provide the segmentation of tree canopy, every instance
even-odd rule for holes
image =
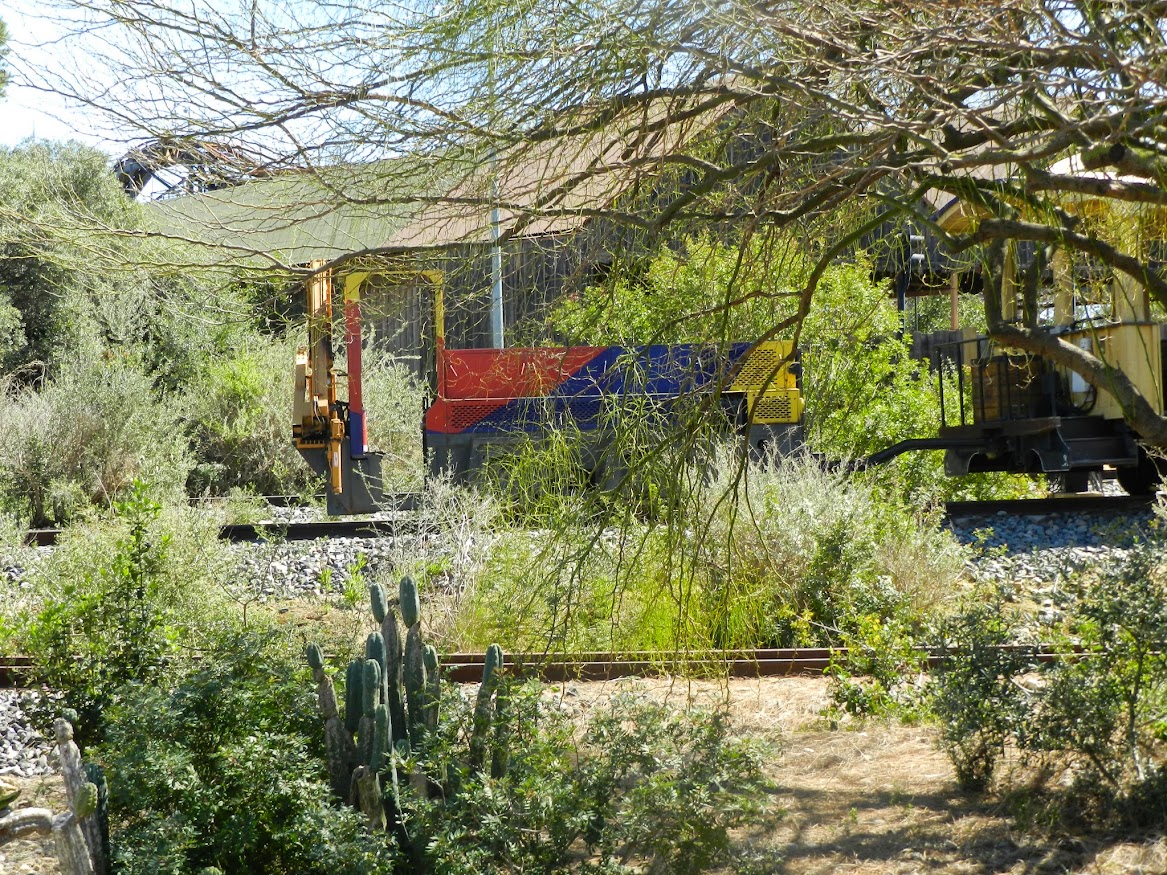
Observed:
[[[408,186],[330,185],[330,198],[364,205],[409,203],[430,208],[477,209],[479,233],[492,206],[503,211],[505,234],[555,218],[600,215],[650,239],[692,222],[733,228],[738,240],[774,233],[797,236],[812,263],[794,313],[771,330],[796,329],[827,266],[892,221],[926,229],[942,243],[952,269],[979,270],[990,292],[1000,288],[1009,251],[1023,243],[1038,252],[1024,267],[1021,318],[1009,321],[986,293],[990,333],[1002,343],[1049,357],[1116,395],[1136,429],[1155,443],[1167,444],[1167,422],[1120,371],[1087,352],[1037,329],[1037,289],[1059,251],[1122,275],[1167,307],[1167,281],[1158,270],[1167,187],[1166,3],[1155,0],[1008,0],[998,4],[849,2],[683,3],[670,0],[471,2],[426,8],[358,0],[341,4],[62,0],[67,13],[93,23],[79,36],[111,60],[108,74],[44,71],[39,84],[82,100],[146,138],[216,142],[247,150],[259,167],[318,171],[324,167],[410,154],[451,185],[423,194]],[[635,199],[614,197],[615,191],[656,193]]]

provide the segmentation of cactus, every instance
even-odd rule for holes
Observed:
[[[346,676],[344,725],[349,734],[354,732],[358,729],[361,713],[361,690],[363,667],[363,660],[353,660],[348,665]]]
[[[402,620],[407,628],[413,628],[420,620],[420,600],[417,585],[410,576],[404,576],[399,585],[400,605]]]
[[[374,619],[377,623],[382,623],[388,612],[388,606],[383,587],[378,583],[374,583],[369,587],[371,608]]]
[[[109,831],[108,796],[108,787],[103,769],[97,763],[86,763],[84,768],[87,779],[95,788],[97,793],[95,816],[95,822],[97,826],[97,836],[102,852],[102,858],[108,861],[112,859]]]
[[[63,875],[107,875],[109,856],[101,841],[102,829],[98,821],[102,814],[105,795],[104,777],[99,786],[86,778],[96,773],[82,763],[79,750],[73,740],[73,727],[68,721],[59,718],[54,724],[59,758],[69,806],[65,813],[55,815],[51,810],[40,808],[11,809],[0,806],[0,846],[31,833],[50,834],[55,838],[58,865]]]
[[[306,649],[306,658],[310,668],[314,671],[323,669],[324,665],[324,658],[323,653],[319,645],[313,643],[308,645]]]
[[[379,704],[381,682],[379,665],[374,659],[364,660],[361,687],[361,715],[357,732],[357,758],[360,763],[367,764],[372,758],[375,745],[375,713]]]
[[[425,706],[428,698],[426,672],[424,661],[424,646],[421,639],[420,624],[416,623],[409,628],[407,633],[404,658],[404,677],[408,710],[408,727],[410,743],[415,747],[420,747],[425,731]]]
[[[391,743],[388,707],[382,703],[377,706],[374,716],[375,724],[374,741],[369,762],[369,768],[375,772],[380,772],[387,766]]]
[[[487,649],[484,662],[483,677],[477,693],[470,744],[470,765],[473,770],[479,770],[483,767],[488,735],[492,722],[493,698],[498,682],[498,670],[502,667],[503,657],[501,648],[496,644],[492,644]]]
[[[394,743],[407,739],[407,728],[402,691],[402,667],[403,657],[400,633],[395,612],[389,608],[381,622],[381,633],[385,645],[388,700]]]
[[[379,664],[381,681],[380,700],[387,704],[389,700],[388,687],[389,680],[387,666],[387,655],[383,636],[379,631],[371,632],[366,640],[366,659],[374,660]]]
[[[494,741],[491,753],[491,777],[497,780],[505,776],[509,768],[510,699],[505,684],[496,682],[497,690],[495,698],[494,731]]]
[[[440,665],[437,650],[431,645],[425,645],[423,652],[423,660],[426,672],[427,685],[424,712],[424,725],[429,732],[435,732],[438,726],[441,695],[440,676]]]
[[[424,754],[430,736],[437,731],[440,717],[440,664],[436,648],[423,642],[418,591],[413,580],[406,576],[400,583],[400,616],[406,627],[404,646],[395,610],[388,603],[381,585],[370,586],[370,604],[380,630],[367,635],[364,659],[355,659],[347,666],[344,720],[339,717],[333,685],[324,670],[324,655],[315,644],[307,647],[306,656],[318,686],[320,708],[326,723],[326,740],[334,792],[366,815],[370,831],[392,830],[402,848],[415,860],[421,861],[423,846],[410,837],[402,797],[404,785],[415,795],[439,798],[456,793],[457,770],[451,770],[448,783],[444,773],[427,775],[417,767],[403,783],[399,774],[401,760],[415,752]],[[491,749],[490,773],[500,778],[507,770],[508,701],[499,684],[504,657],[498,644],[488,648],[476,702],[468,754],[472,770],[483,770],[489,745]]]

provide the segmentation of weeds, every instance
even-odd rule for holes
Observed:
[[[571,495],[543,503],[543,528],[535,532],[503,528],[492,537],[443,634],[452,646],[471,648],[499,639],[508,649],[572,649],[694,651],[772,646],[805,646],[841,643],[872,623],[898,623],[909,638],[940,603],[947,586],[963,572],[963,552],[935,521],[889,504],[863,483],[825,472],[807,460],[788,460],[781,465],[744,464],[730,445],[705,463],[690,462],[671,476],[680,486],[669,500],[664,519],[644,518],[618,499],[599,509],[594,495]]]
[[[29,387],[0,393],[0,420],[6,424],[0,435],[0,507],[38,526],[64,523],[92,505],[108,507],[127,492],[135,478],[149,479],[158,495],[168,497],[181,495],[188,464],[176,407],[171,399],[157,396],[149,377],[131,361],[113,359],[99,363],[74,361],[67,364],[57,378],[39,389]]]

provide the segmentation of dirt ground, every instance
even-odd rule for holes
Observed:
[[[781,749],[770,772],[776,786],[772,816],[738,840],[748,853],[750,875],[819,875],[825,873],[887,875],[923,872],[958,873],[1081,873],[1085,875],[1167,873],[1167,840],[1153,837],[1143,842],[1108,842],[1104,837],[1066,840],[1038,837],[1020,831],[996,802],[959,793],[948,760],[936,749],[933,729],[875,723],[856,729],[828,729],[819,715],[827,702],[826,681],[806,677],[727,681],[635,680],[596,684],[568,684],[550,691],[581,715],[616,692],[626,691],[650,695],[677,706],[729,704],[737,732],[760,735],[777,742]],[[0,848],[0,875],[49,875],[57,872],[51,840],[20,841]],[[58,778],[27,781],[19,805],[62,807],[62,788]]]

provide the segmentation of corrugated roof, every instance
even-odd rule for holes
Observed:
[[[497,177],[501,232],[530,237],[575,231],[597,211],[607,208],[640,177],[652,175],[661,158],[716,122],[724,112],[708,113],[667,125],[668,107],[662,103],[647,110],[639,126],[613,134],[611,129],[517,146],[498,158],[426,160],[416,156],[264,179],[225,189],[152,202],[147,206],[159,233],[211,247],[229,247],[240,260],[270,255],[289,265],[376,248],[420,249],[466,243],[487,243],[491,238],[491,178]]]
[[[223,189],[151,202],[146,207],[158,233],[222,250],[241,260],[253,260],[261,255],[274,256],[286,264],[302,264],[314,259],[330,259],[361,250],[378,247],[405,227],[419,208],[419,203],[443,189],[417,160],[395,159],[357,167],[328,168],[309,173],[284,175]]]

